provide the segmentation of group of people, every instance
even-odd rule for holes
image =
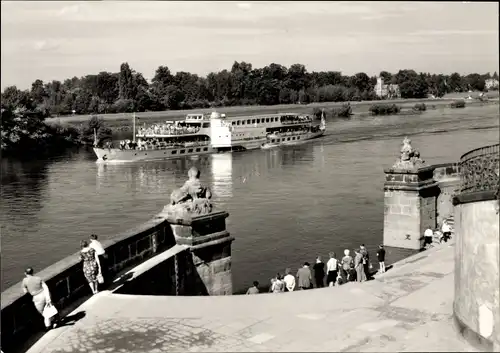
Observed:
[[[436,229],[434,230],[430,227],[427,228],[424,233],[425,245],[426,248],[432,247],[434,243],[438,243],[447,242],[451,237],[452,231],[452,227],[449,221],[445,219],[442,223],[441,229]]]
[[[93,294],[99,293],[99,284],[105,284],[104,276],[107,268],[106,263],[106,254],[102,245],[98,240],[98,235],[92,234],[89,240],[81,240],[80,258],[83,265],[83,274],[89,285]],[[45,326],[47,330],[57,327],[59,320],[59,316],[52,302],[50,290],[45,282],[41,277],[34,275],[34,269],[30,267],[25,270],[25,277],[22,282],[23,292],[31,294],[35,308],[43,317]]]
[[[280,118],[282,124],[290,124],[303,123],[307,123],[312,122],[312,118],[310,116],[306,115],[292,115],[288,116],[282,116],[281,119]]]
[[[200,126],[182,126],[177,123],[172,123],[154,124],[148,127],[143,127],[138,129],[138,134],[141,135],[156,135],[154,134],[161,135],[174,135],[191,134],[196,133],[200,130]]]
[[[169,142],[161,141],[157,138],[147,139],[149,140],[142,140],[140,137],[137,141],[125,140],[121,140],[118,147],[122,150],[129,150],[131,149],[144,150],[163,149],[175,147],[189,147],[204,146],[208,145],[209,137],[207,136],[200,136],[198,137],[193,137],[188,141],[184,141],[181,139],[171,139]]]
[[[344,249],[344,256],[339,260],[334,252],[329,253],[329,259],[325,265],[319,255],[311,269],[309,262],[305,262],[303,266],[299,268],[295,276],[292,273],[291,269],[287,268],[283,277],[279,272],[275,277],[271,279],[271,284],[268,291],[274,293],[290,292],[296,290],[306,290],[314,287],[318,288],[325,287],[325,281],[327,286],[331,287],[353,281],[362,282],[369,280],[371,276],[371,271],[373,267],[370,261],[369,253],[364,244],[354,250],[354,258],[349,249]],[[379,263],[379,272],[385,273],[385,250],[383,245],[379,245],[377,252],[377,259]],[[246,294],[256,294],[260,293],[259,285],[258,281],[254,281],[253,286],[248,289]]]

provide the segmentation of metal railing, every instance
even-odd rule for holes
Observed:
[[[499,175],[500,171],[499,167],[500,155],[500,151],[499,144],[496,144],[475,149],[463,155],[460,159],[460,190],[461,194],[482,191],[497,191],[499,187]]]

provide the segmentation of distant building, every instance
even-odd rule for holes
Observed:
[[[377,82],[375,86],[375,92],[378,97],[387,98],[391,99],[392,98],[400,98],[400,93],[399,86],[396,84],[384,84],[384,82],[382,78],[381,77],[377,77]]]
[[[499,80],[497,79],[487,79],[485,82],[485,88],[489,90],[490,89],[498,89],[499,87]]]

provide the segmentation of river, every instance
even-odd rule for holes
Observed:
[[[77,251],[80,240],[92,233],[99,234],[103,240],[149,219],[167,203],[172,189],[181,185],[187,178],[187,170],[194,164],[201,169],[201,179],[211,187],[214,194],[216,206],[229,212],[228,229],[236,238],[233,244],[233,275],[234,289],[239,292],[256,280],[264,284],[274,275],[290,266],[294,271],[305,261],[313,262],[318,253],[326,259],[330,250],[340,255],[344,248],[353,248],[365,243],[372,252],[382,240],[383,220],[383,168],[391,166],[398,157],[402,138],[407,134],[429,164],[455,161],[468,150],[499,141],[499,116],[498,105],[491,106],[432,110],[421,115],[378,117],[366,117],[329,122],[326,136],[300,146],[213,155],[196,158],[117,165],[97,165],[91,151],[84,148],[45,160],[21,161],[2,159],[0,213],[1,231],[1,280],[2,290],[20,280],[27,265],[39,270]],[[388,263],[404,255],[393,248],[388,254]]]

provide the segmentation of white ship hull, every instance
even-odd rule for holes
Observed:
[[[261,149],[266,149],[289,145],[298,145],[319,137],[323,135],[325,131],[321,130],[317,132],[310,132],[289,136],[274,136],[261,145]]]
[[[104,148],[94,147],[93,149],[97,157],[97,162],[114,163],[120,163],[142,161],[173,159],[186,156],[193,156],[209,154],[217,151],[209,146],[200,146],[198,147],[178,147],[163,149],[152,149],[146,150],[130,149]]]

